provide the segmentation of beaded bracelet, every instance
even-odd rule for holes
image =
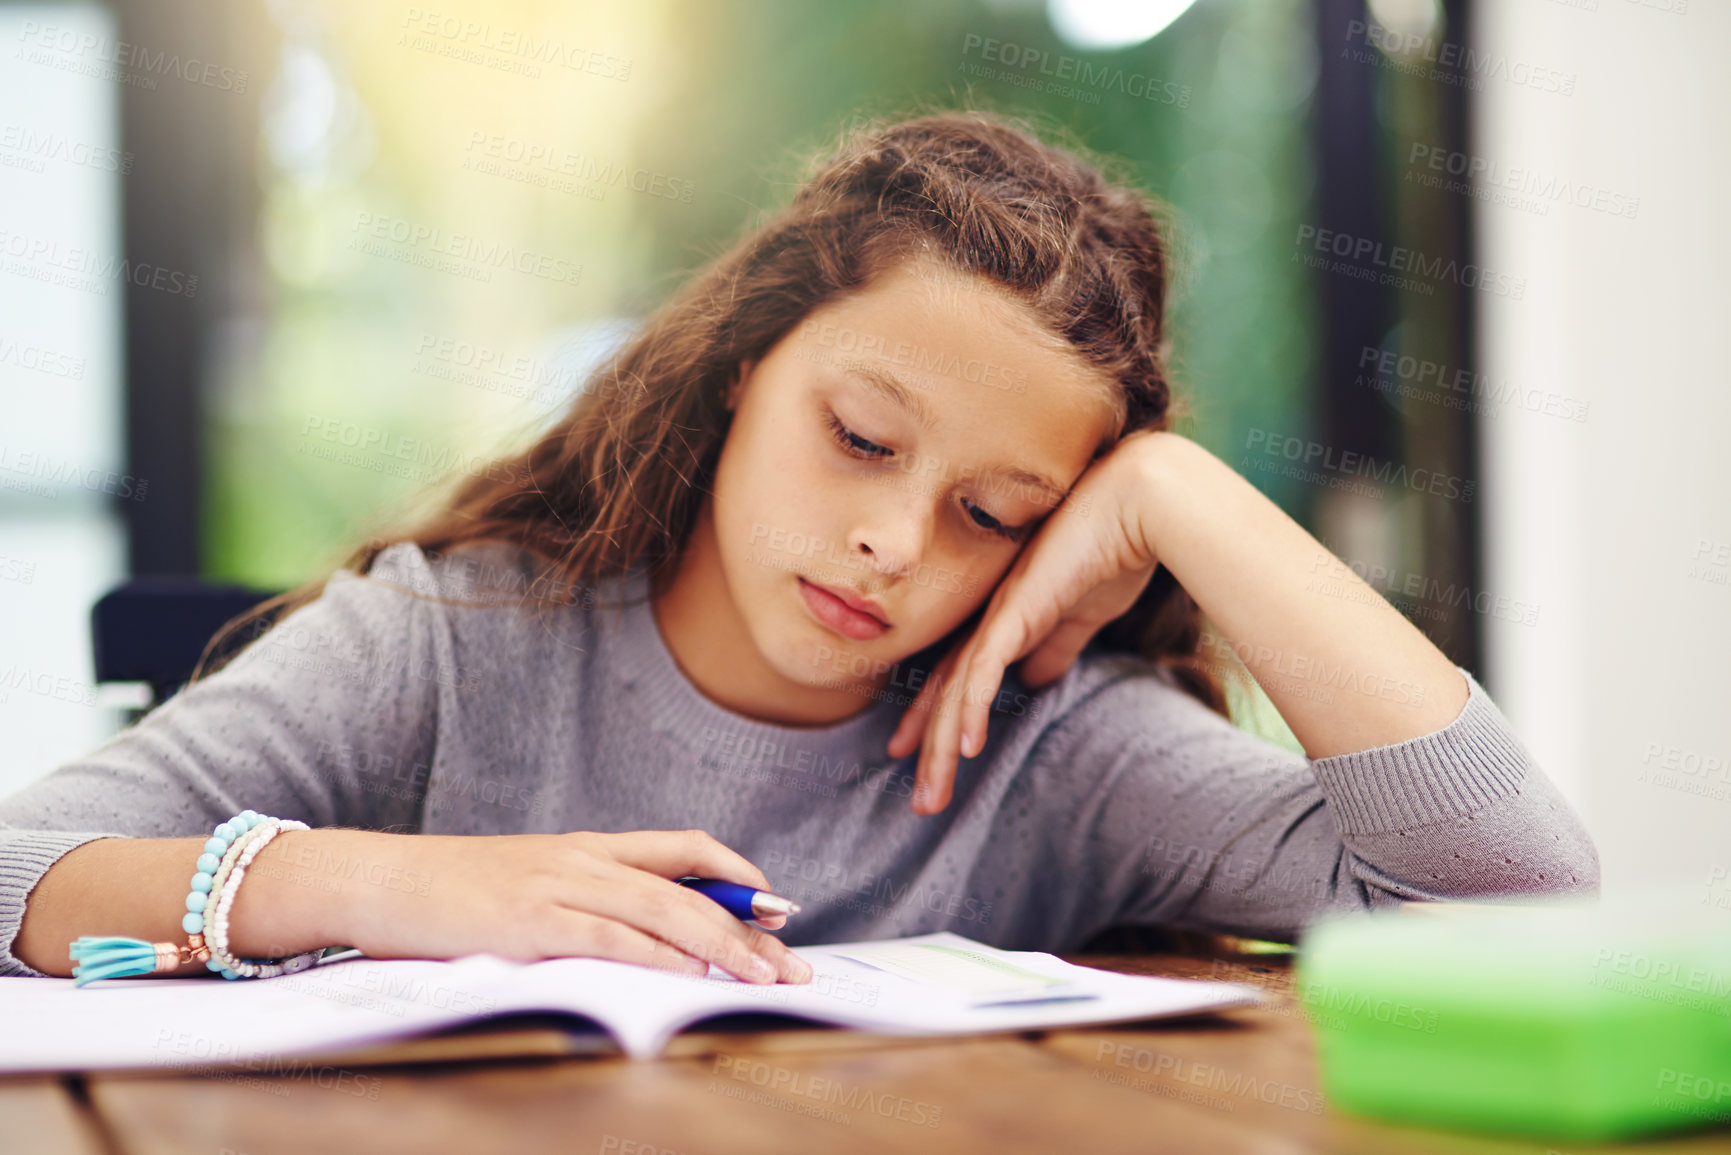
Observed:
[[[225,979],[241,977],[229,963],[239,962],[246,966],[296,965],[294,969],[302,969],[322,952],[316,950],[289,960],[256,960],[250,963],[228,956],[220,963],[205,940],[205,912],[211,903],[226,893],[231,904],[238,877],[225,891],[232,869],[247,845],[254,842],[253,831],[270,823],[268,830],[259,830],[259,847],[285,825],[282,821],[247,810],[214,828],[197,861],[181,925],[189,936],[187,944],[157,943],[120,936],[80,936],[70,947],[75,988],[99,979],[173,970],[198,960],[214,970],[222,969]],[[307,829],[304,823],[289,823],[296,828]]]
[[[282,830],[309,830],[306,823],[292,820],[268,819],[245,835],[244,845],[225,878],[219,882],[213,881],[215,897],[209,907],[206,919],[206,935],[211,957],[206,964],[209,969],[221,971],[225,978],[267,978],[304,969],[320,956],[322,949],[278,960],[242,960],[228,951],[228,921],[231,907],[248,868],[257,854]]]
[[[211,877],[201,913],[204,917],[204,946],[209,955],[203,965],[227,978],[238,978],[241,971],[234,970],[234,963],[241,961],[228,953],[227,918],[223,924],[222,952],[218,952],[213,924],[217,907],[234,873],[235,864],[240,861],[247,847],[275,829],[278,819],[263,817],[256,825],[241,832],[241,836],[229,844]],[[187,907],[198,901],[187,894]]]

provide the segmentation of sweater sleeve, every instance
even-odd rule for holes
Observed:
[[[220,671],[187,687],[128,729],[0,802],[0,974],[40,974],[10,954],[31,890],[60,857],[85,842],[104,837],[181,837],[202,833],[244,808],[322,826],[417,829],[433,750],[440,670],[449,664],[451,647],[431,602],[414,594],[433,580],[423,553],[402,544],[379,555],[368,577],[338,570],[319,597],[279,621]]]
[[[1082,702],[1053,728],[1054,755],[1069,775],[1086,766],[1082,824],[1070,846],[1090,887],[1105,900],[1093,913],[1100,926],[1068,928],[1078,937],[1110,925],[1160,924],[1290,942],[1325,910],[1375,907],[1398,902],[1557,892],[1597,893],[1600,872],[1595,847],[1579,818],[1530,756],[1490,697],[1462,667],[1470,698],[1456,719],[1438,731],[1400,743],[1311,761],[1242,730],[1160,679],[1148,675],[1118,680]]]

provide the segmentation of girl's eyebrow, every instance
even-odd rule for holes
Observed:
[[[934,417],[921,399],[899,379],[885,370],[866,364],[848,365],[845,371],[912,415],[922,428],[930,429],[938,425]],[[994,466],[980,470],[981,478],[999,478],[1041,491],[1055,504],[1066,496],[1067,490],[1043,475],[1014,466]]]
[[[923,429],[932,429],[938,424],[935,417],[920,398],[898,378],[889,372],[867,364],[848,364],[846,372],[858,378],[892,402],[911,414]]]

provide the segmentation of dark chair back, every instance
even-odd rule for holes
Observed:
[[[189,680],[206,645],[226,622],[276,594],[234,586],[214,585],[194,578],[144,577],[128,580],[102,596],[92,608],[92,633],[96,682],[143,682],[151,685],[154,705],[163,702]],[[219,652],[228,653],[269,626],[268,620],[257,627],[237,632]]]

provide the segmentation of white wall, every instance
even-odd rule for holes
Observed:
[[[1489,77],[1475,98],[1472,152],[1507,172],[1522,168],[1639,202],[1633,218],[1553,200],[1547,213],[1478,200],[1480,262],[1527,279],[1524,299],[1482,297],[1483,367],[1492,379],[1587,401],[1585,422],[1514,410],[1480,418],[1485,447],[1487,589],[1534,595],[1542,609],[1536,627],[1490,620],[1487,685],[1542,764],[1581,808],[1600,846],[1607,896],[1663,880],[1704,888],[1713,867],[1731,866],[1731,436],[1731,382],[1726,345],[1731,315],[1731,4],[1714,0],[1479,0],[1474,49],[1507,60],[1509,76],[1549,68],[1574,77],[1569,95]]]
[[[77,277],[87,263],[102,267],[122,254],[118,208],[125,160],[118,152],[120,90],[116,80],[53,66],[64,54],[33,58],[28,30],[51,27],[112,44],[116,33],[112,15],[96,4],[0,6],[0,298],[0,741],[0,797],[95,746],[120,726],[120,711],[87,701],[93,689],[88,615],[93,601],[125,574],[124,529],[104,488],[110,475],[124,474],[120,390],[123,287],[119,277]]]

